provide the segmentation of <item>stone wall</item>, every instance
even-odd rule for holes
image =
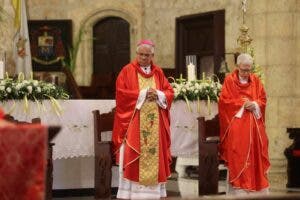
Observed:
[[[291,143],[286,132],[286,127],[300,126],[300,57],[296,54],[300,52],[300,0],[248,0],[246,23],[249,27],[255,51],[255,61],[262,66],[266,79],[266,90],[268,98],[266,125],[270,143],[271,172],[270,174],[272,187],[283,187],[286,182],[286,162],[283,153],[284,149]],[[152,38],[156,44],[156,62],[165,68],[174,68],[175,58],[175,21],[177,17],[223,9],[225,9],[225,52],[234,52],[237,46],[236,40],[239,34],[239,28],[242,21],[240,1],[236,0],[148,0],[114,0],[110,1],[100,0],[50,0],[41,2],[40,0],[28,0],[27,6],[30,19],[72,19],[74,28],[73,35],[78,33],[80,25],[85,24],[87,29],[87,38],[91,36],[91,28],[96,21],[108,16],[118,16],[124,18],[130,23],[131,45],[131,58],[135,56],[135,44],[141,38]],[[86,40],[82,45],[77,62],[77,68],[75,72],[75,77],[80,85],[88,85],[92,71],[92,51],[91,40]],[[9,42],[13,35],[13,31],[11,18],[6,24],[6,38],[1,38],[0,46],[8,51],[9,55],[11,51]],[[10,0],[0,0],[0,4],[12,14],[12,10],[9,4]],[[231,57],[227,57],[231,69],[235,68]],[[13,68],[10,61],[10,68]]]
[[[298,127],[300,126],[300,114],[299,110],[300,106],[300,58],[299,54],[300,50],[300,1],[296,1],[296,6],[295,4],[296,11],[294,16],[295,22],[296,45],[295,52],[292,53],[296,56],[296,60],[295,85],[296,83],[294,90],[295,97],[295,101],[294,108],[297,108],[297,110],[293,111],[294,115],[293,117],[295,120],[295,121],[294,125]]]
[[[145,11],[144,28],[145,29],[144,36],[151,38],[156,42],[156,60],[162,67],[169,68],[174,68],[175,64],[175,32],[176,18],[183,16],[225,9],[225,48],[226,52],[233,52],[236,47],[236,39],[239,33],[238,27],[241,22],[240,2],[235,0],[226,1],[214,0],[207,1],[205,0],[163,0],[165,1],[157,0],[144,0]]]
[[[79,85],[89,85],[91,80],[92,70],[93,69],[92,64],[92,39],[93,37],[92,32],[92,28],[95,23],[106,17],[115,16],[120,17],[128,21],[130,25],[131,50],[131,54],[134,55],[136,41],[140,39],[142,34],[142,8],[143,2],[139,0],[130,0],[132,1],[120,0],[107,1],[91,0],[87,1],[81,0],[55,0],[47,1],[41,4],[39,0],[28,0],[28,11],[30,19],[73,19],[73,38],[75,38],[79,31],[80,26],[84,25],[86,32],[84,38],[86,39],[82,42],[77,61],[77,67],[74,73],[74,75]]]
[[[14,72],[14,64],[12,61],[12,42],[14,35],[14,27],[13,29],[14,20],[12,16],[13,16],[13,10],[8,0],[0,0],[0,6],[4,9],[5,13],[0,13],[1,17],[0,26],[0,50],[5,50],[7,58],[7,62],[6,66],[8,66],[7,71],[10,72]]]
[[[300,50],[299,36],[300,32],[299,12],[300,2],[295,0],[263,0],[259,1],[251,0],[247,2],[246,23],[250,29],[250,35],[253,39],[253,45],[255,52],[255,62],[262,66],[265,76],[265,84],[268,100],[266,123],[270,146],[270,156],[272,166],[270,172],[271,183],[274,188],[280,188],[285,187],[286,179],[286,160],[283,154],[284,149],[291,143],[286,132],[286,127],[300,126],[300,114],[299,103],[300,83],[299,78],[300,58],[296,55]],[[167,0],[163,1],[153,0],[145,0],[145,15],[144,24],[145,30],[144,35],[155,40],[157,45],[156,56],[156,60],[164,67],[174,68],[175,40],[175,23],[176,17],[212,11],[215,10],[225,9],[225,48],[226,52],[234,52],[237,45],[236,40],[239,34],[239,27],[242,21],[241,8],[240,1],[201,1],[197,0],[179,1]],[[227,56],[230,69],[234,68],[231,56]]]
[[[256,51],[256,61],[263,66],[266,77],[266,89],[268,96],[268,104],[266,112],[266,118],[267,132],[269,137],[270,145],[271,168],[270,175],[273,179],[273,187],[284,187],[287,182],[279,176],[286,178],[286,160],[283,154],[284,149],[291,143],[285,128],[300,126],[299,107],[299,102],[300,98],[299,93],[299,72],[300,63],[297,54],[299,51],[299,18],[299,1],[293,0],[285,0],[273,1],[269,0],[255,1],[251,0],[249,6],[249,25],[251,29],[251,34],[254,40],[253,45]]]

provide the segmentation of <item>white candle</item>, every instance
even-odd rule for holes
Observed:
[[[187,77],[188,81],[191,81],[196,80],[196,72],[195,65],[193,63],[189,63],[189,65],[187,67]]]
[[[4,79],[4,72],[5,74],[4,69],[4,62],[0,60],[0,79]]]

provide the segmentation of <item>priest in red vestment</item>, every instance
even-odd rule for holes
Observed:
[[[265,118],[266,94],[263,85],[257,76],[251,73],[251,69],[253,62],[252,57],[248,54],[240,54],[237,59],[237,69],[226,77],[222,89],[219,101],[220,135],[220,155],[222,160],[224,160],[229,172],[229,194],[237,194],[255,192],[260,192],[267,193],[269,185],[267,173],[270,166],[268,154],[268,140],[265,129]]]
[[[154,45],[152,41],[148,40],[142,40],[138,45],[136,50],[137,56],[135,60],[123,67],[117,78],[116,85],[116,110],[114,122],[113,139],[114,151],[119,168],[120,177],[117,198],[126,199],[158,199],[166,196],[166,191],[165,184],[170,174],[170,170],[169,166],[171,162],[170,145],[170,122],[169,111],[174,96],[172,88],[164,74],[161,68],[153,63],[154,49]]]

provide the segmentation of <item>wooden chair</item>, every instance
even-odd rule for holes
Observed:
[[[95,174],[94,178],[95,184],[95,199],[108,198],[111,196],[111,187],[112,171],[111,169],[113,164],[115,163],[113,159],[111,141],[102,141],[102,137],[101,134],[106,131],[113,131],[113,125],[115,109],[114,108],[111,112],[107,113],[100,114],[99,110],[93,110],[94,124],[94,140],[95,162]]]
[[[217,194],[218,192],[219,168],[218,170],[219,164],[218,148],[219,138],[219,123],[218,114],[211,120],[207,120],[203,117],[199,117],[198,120],[199,147],[199,167],[198,172],[199,176],[198,179],[198,183],[199,195]]]

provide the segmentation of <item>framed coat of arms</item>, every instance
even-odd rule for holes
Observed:
[[[68,48],[70,48],[72,44],[72,20],[28,20],[29,33],[30,45],[32,57],[32,65],[34,71],[60,71],[62,64],[62,60],[68,58]]]

